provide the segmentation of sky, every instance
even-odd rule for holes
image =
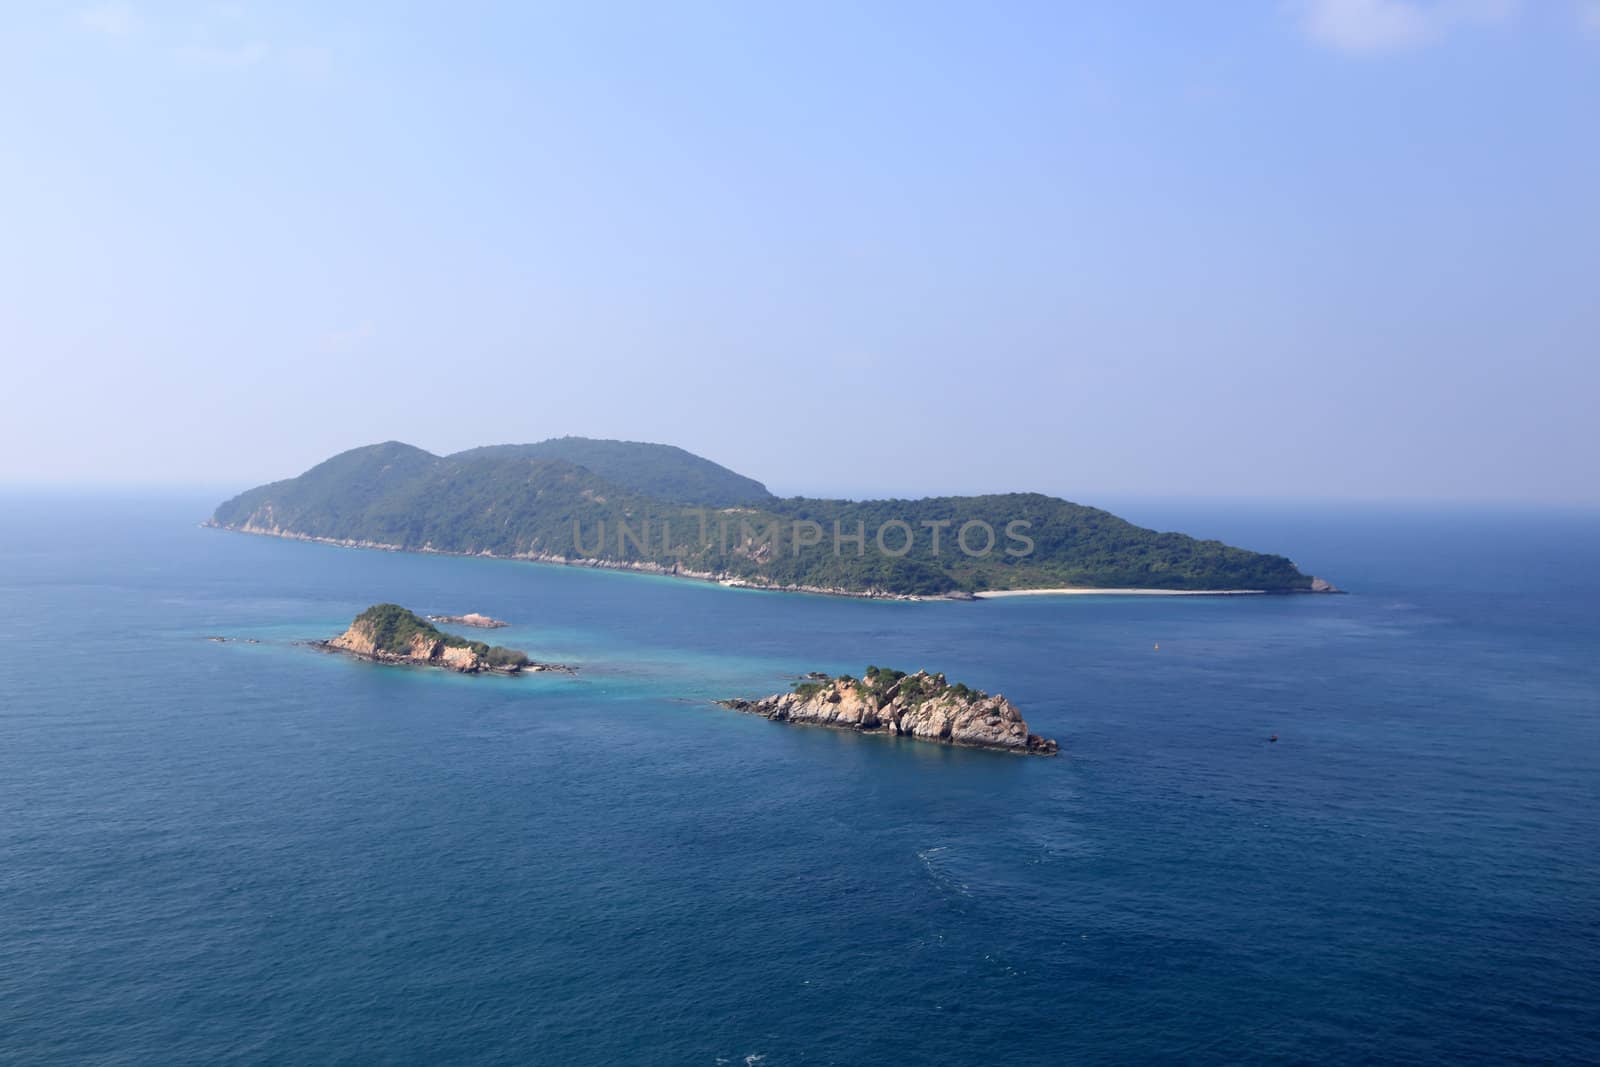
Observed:
[[[636,4],[127,3],[8,4],[0,25],[0,484],[241,487],[296,474],[342,449],[397,438],[436,452],[570,434],[674,443],[760,479],[779,493],[850,495],[1039,490],[1093,503],[1097,495],[1600,504],[1600,0],[1265,0],[1261,2]]]

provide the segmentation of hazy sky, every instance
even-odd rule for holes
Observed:
[[[1600,0],[1323,0],[1246,3],[437,4],[131,3],[7,6],[0,30],[0,482],[249,484],[293,474],[343,448],[396,437],[435,451],[572,433],[678,443],[792,493],[1038,489],[1092,501],[1098,492],[1600,501]]]

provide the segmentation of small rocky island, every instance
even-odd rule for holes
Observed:
[[[755,700],[719,700],[720,706],[766,716],[769,720],[817,725],[900,736],[947,744],[1043,755],[1057,754],[1058,743],[1031,733],[1017,708],[1002,695],[991,695],[946,681],[944,674],[911,673],[869,666],[863,679],[812,674],[791,691]]]
[[[397,604],[377,604],[360,613],[344,633],[327,641],[316,643],[318,647],[386,664],[433,666],[464,673],[493,673],[516,674],[526,671],[560,671],[572,673],[574,669],[563,665],[532,662],[524,652],[488,644],[441,632],[429,622]]]

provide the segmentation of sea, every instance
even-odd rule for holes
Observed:
[[[1349,595],[1226,598],[1046,597],[909,604],[759,592],[680,580],[504,561],[353,550],[200,528],[219,495],[11,491],[0,496],[0,1062],[28,1063],[760,1064],[1565,1063],[1600,1061],[1600,516],[1535,510],[1146,501],[1121,508],[1133,520],[1287,555]],[[868,665],[930,669],[1012,699],[1061,756],[1025,757],[768,722],[712,703],[780,691],[807,671],[860,674]],[[381,600],[429,613],[482,612],[511,621],[492,640],[580,668],[576,676],[474,677],[357,662],[308,647]]]

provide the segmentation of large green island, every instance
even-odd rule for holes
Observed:
[[[871,596],[964,598],[1010,592],[1103,590],[1181,593],[1289,593],[1334,591],[1283,557],[1139,527],[1106,511],[1035,493],[861,501],[773,496],[761,483],[673,446],[569,437],[528,445],[490,446],[441,457],[396,441],[343,452],[299,476],[249,490],[219,506],[207,524],[241,532],[318,541],[353,547],[471,555],[646,571],[758,588]]]

